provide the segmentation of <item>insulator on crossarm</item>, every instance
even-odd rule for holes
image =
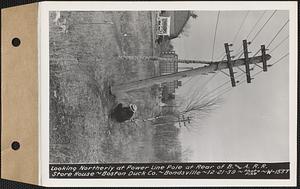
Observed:
[[[232,46],[233,46],[232,42],[231,44],[227,45],[231,47]]]
[[[237,80],[236,83],[239,83],[239,80]]]
[[[248,45],[252,44],[251,43],[251,41],[247,42]]]
[[[271,65],[267,65],[267,67],[272,67],[272,63]]]
[[[254,78],[251,78],[251,80],[254,80]]]

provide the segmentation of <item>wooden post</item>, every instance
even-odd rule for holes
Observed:
[[[232,64],[231,59],[229,48],[229,47],[228,43],[226,43],[224,44],[227,58],[227,65],[228,67],[231,80],[232,87],[235,87],[236,85],[235,79],[234,76],[233,68]]]
[[[155,84],[160,84],[164,82],[168,82],[182,79],[182,78],[195,76],[200,74],[204,74],[217,70],[227,69],[228,67],[228,62],[226,61],[217,61],[219,62],[214,62],[207,66],[196,68],[192,70],[183,71],[154,77],[148,78],[143,79],[126,83],[118,84],[111,87],[111,94],[115,94],[119,92],[123,92],[144,88],[149,87]],[[231,60],[230,62],[233,67],[235,67],[240,66],[245,64],[245,60],[243,59],[238,59],[236,60]],[[249,64],[257,64],[262,62],[262,56],[258,56],[250,58],[249,59]],[[268,54],[264,57],[268,60],[272,57]]]
[[[248,46],[247,41],[248,40],[243,40],[243,45],[244,53],[245,63],[246,75],[247,83],[251,83],[251,78],[250,73],[249,62],[248,51],[247,44]]]

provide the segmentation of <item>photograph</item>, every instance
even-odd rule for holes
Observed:
[[[225,162],[260,162],[264,163],[289,162],[289,10],[167,10],[149,11],[105,11],[53,10],[49,12],[49,164],[72,164],[149,163]]]

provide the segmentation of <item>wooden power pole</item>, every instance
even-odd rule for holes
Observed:
[[[135,61],[139,60],[146,61],[156,61],[171,62],[175,62],[187,64],[210,64],[213,62],[200,60],[196,60],[178,59],[165,57],[149,56],[119,56],[120,59],[127,60],[131,60]]]
[[[111,87],[111,93],[116,94],[121,92],[125,92],[139,89],[149,87],[155,84],[160,84],[164,82],[168,82],[181,79],[186,77],[190,77],[198,75],[206,75],[213,72],[225,69],[229,69],[230,79],[231,77],[231,82],[233,87],[235,86],[235,82],[233,68],[241,66],[246,65],[246,71],[248,71],[248,65],[253,64],[263,63],[265,70],[267,66],[266,61],[272,57],[268,54],[265,54],[264,46],[262,46],[262,56],[257,56],[249,58],[246,54],[246,57],[241,59],[231,60],[230,52],[229,48],[229,44],[225,43],[225,48],[227,56],[227,60],[220,61],[214,62],[210,62],[208,65],[190,70],[183,71],[164,75],[148,78],[143,79],[126,83],[118,84]],[[248,53],[245,47],[244,45],[244,54]],[[247,78],[248,80],[248,75]]]

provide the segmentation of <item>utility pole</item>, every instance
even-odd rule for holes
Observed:
[[[178,59],[165,57],[151,56],[119,56],[120,59],[126,60],[130,60],[139,61],[137,60],[146,61],[157,61],[170,62],[174,62],[188,64],[209,64],[213,63],[209,61],[196,60]]]
[[[173,73],[160,76],[152,77],[126,83],[118,84],[115,85],[111,87],[111,92],[112,94],[116,94],[120,92],[125,92],[138,89],[149,87],[155,84],[159,84],[164,82],[168,82],[176,80],[179,80],[186,77],[190,77],[198,75],[207,75],[207,73],[225,69],[228,69],[228,64],[232,65],[232,67],[236,67],[240,66],[245,65],[245,60],[243,57],[242,59],[238,59],[234,60],[229,59],[229,60],[213,62],[208,65],[190,70]],[[249,64],[256,64],[261,63],[265,60],[266,61],[270,59],[272,57],[268,54],[263,55],[265,56],[257,56],[249,58]]]

